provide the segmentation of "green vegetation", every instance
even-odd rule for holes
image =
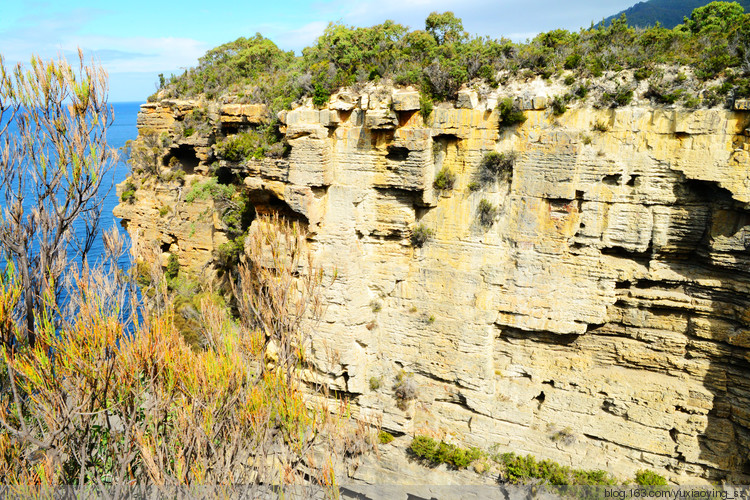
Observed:
[[[589,470],[573,469],[550,460],[544,460],[538,461],[533,455],[519,456],[510,452],[492,457],[499,463],[505,466],[506,477],[508,482],[515,484],[523,484],[531,482],[538,482],[551,485],[614,485],[618,482],[605,471],[601,470]]]
[[[165,274],[166,279],[170,282],[177,278],[180,268],[179,261],[177,255],[171,252],[168,259]]]
[[[433,236],[433,231],[422,224],[419,224],[413,229],[410,238],[411,245],[415,247],[420,248]]]
[[[438,442],[430,437],[424,436],[416,436],[409,447],[408,450],[417,457],[431,463],[432,465],[448,464],[458,469],[467,467],[472,462],[482,457],[484,453],[478,448],[471,448],[467,449],[461,448],[443,441]]]
[[[557,96],[553,98],[551,105],[552,104],[553,113],[557,116],[564,114],[567,110],[567,98],[562,96]]]
[[[277,157],[282,157],[285,153],[285,145],[282,141],[278,133],[271,127],[266,127],[256,130],[252,130],[231,135],[218,143],[215,147],[215,151],[218,157],[229,161],[236,162],[242,161],[253,158],[258,159],[268,156]]]
[[[522,123],[526,121],[526,116],[509,97],[500,101],[497,106],[499,114],[499,122],[501,126],[510,126]]]
[[[473,463],[480,465],[473,468],[479,473],[486,472],[489,468],[488,461],[501,469],[501,475],[508,484],[539,484],[557,486],[610,486],[622,483],[604,470],[588,470],[571,468],[550,460],[539,460],[531,455],[521,456],[511,452],[502,454],[496,450],[497,446],[493,446],[492,451],[488,452],[476,447],[464,448],[422,435],[416,435],[407,449],[410,453],[434,466],[446,464],[456,468],[464,468]],[[653,471],[639,470],[634,478],[637,485],[652,486],[668,485],[666,479]],[[559,433],[564,440],[570,433],[565,430]]]
[[[428,96],[424,94],[420,94],[420,114],[425,122],[431,114],[433,110],[433,104],[432,99]]]
[[[697,8],[708,4],[710,0],[648,0],[636,3],[635,5],[615,15],[606,18],[601,24],[606,25],[625,14],[630,24],[640,27],[654,26],[658,23],[667,28],[673,28],[684,22],[684,17],[689,17],[692,11]],[[746,0],[740,0],[739,3],[746,11],[750,6],[750,1]]]
[[[602,132],[606,132],[609,127],[604,121],[598,120],[592,125],[592,129],[593,131]]]
[[[482,226],[488,227],[492,225],[499,211],[498,208],[486,199],[483,198],[480,202],[478,208],[478,215],[479,221]]]
[[[185,196],[185,203],[192,203],[197,200],[206,200],[210,198],[216,201],[225,201],[231,199],[236,190],[235,186],[231,185],[223,185],[218,183],[217,178],[211,177],[204,181],[193,184],[188,192]]]
[[[381,379],[374,376],[370,378],[369,382],[369,386],[372,391],[374,391],[378,390],[381,386]]]
[[[127,181],[120,196],[120,199],[122,202],[131,204],[136,201],[135,191],[136,193],[137,188],[131,181]]]
[[[667,482],[664,477],[652,471],[648,470],[640,470],[636,472],[635,479],[636,484],[643,486],[666,486]]]
[[[492,151],[485,154],[480,163],[479,168],[475,176],[475,180],[469,186],[471,190],[477,190],[484,186],[501,179],[506,179],[510,180],[512,177],[513,166],[516,159],[515,153],[500,153]]]
[[[448,169],[445,165],[436,175],[434,182],[434,188],[439,191],[448,191],[452,189],[454,185],[456,178],[455,174]]]
[[[386,431],[381,430],[378,435],[378,437],[380,444],[388,444],[394,440],[394,436],[388,432]]]
[[[452,100],[462,85],[493,87],[513,76],[522,78],[549,77],[565,73],[564,83],[572,88],[569,94],[552,102],[555,113],[564,113],[569,99],[586,97],[590,89],[586,79],[631,69],[639,81],[649,78],[656,69],[665,65],[691,67],[703,87],[663,93],[656,84],[651,94],[659,103],[685,102],[693,106],[712,106],[727,100],[725,96],[750,97],[750,17],[737,3],[715,2],[700,7],[701,2],[691,2],[697,9],[673,28],[657,25],[647,28],[633,28],[623,15],[607,23],[575,32],[559,29],[540,34],[526,43],[469,35],[452,12],[433,13],[426,19],[424,29],[412,30],[391,21],[369,27],[353,27],[332,22],[312,46],[305,48],[300,56],[281,50],[270,40],[259,34],[248,38],[241,38],[208,51],[199,61],[198,66],[165,80],[158,97],[188,97],[202,94],[212,99],[228,94],[240,101],[267,104],[266,129],[275,132],[279,125],[277,113],[304,97],[311,98],[316,106],[325,106],[331,95],[342,87],[388,78],[396,85],[412,85],[419,88],[422,96],[420,112],[425,119],[431,115],[434,101]],[[217,152],[225,159],[234,161],[271,154],[269,147],[279,140],[272,134],[255,130],[247,136],[227,139]],[[603,96],[598,105],[605,107],[624,106],[633,99],[633,88],[626,83]],[[504,127],[522,123],[527,117],[508,99],[498,102],[499,122]],[[183,124],[182,133],[187,135],[198,130],[191,117]],[[677,0],[658,0],[673,9]],[[705,83],[716,78],[721,79],[718,85]]]

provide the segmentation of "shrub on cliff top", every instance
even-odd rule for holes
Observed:
[[[497,109],[499,113],[499,122],[501,126],[511,126],[516,124],[520,124],[526,121],[526,117],[522,110],[515,104],[511,98],[505,98],[498,102]]]
[[[570,71],[575,78],[600,77],[607,71],[638,70],[661,64],[692,65],[701,78],[711,78],[725,74],[727,69],[749,70],[747,49],[750,38],[750,20],[739,5],[720,1],[696,9],[684,25],[669,29],[660,26],[638,29],[628,26],[626,17],[575,32],[559,29],[540,34],[529,42],[516,44],[509,40],[467,35],[461,26],[461,20],[450,13],[433,13],[427,18],[424,30],[412,30],[391,21],[370,27],[354,27],[331,23],[312,46],[303,49],[302,56],[280,50],[274,43],[258,34],[249,38],[241,38],[208,51],[200,60],[198,66],[170,79],[161,91],[164,96],[189,96],[203,93],[213,99],[223,92],[233,92],[250,101],[266,103],[270,107],[269,119],[274,120],[277,112],[302,96],[311,96],[320,107],[338,87],[389,77],[398,84],[418,85],[425,94],[437,99],[452,99],[460,86],[478,79],[493,87],[497,85],[496,76],[503,70],[530,78],[541,76],[545,78],[564,70]]]

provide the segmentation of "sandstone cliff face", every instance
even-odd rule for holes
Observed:
[[[653,468],[682,484],[722,479],[745,483],[750,479],[750,283],[748,241],[750,234],[750,140],[745,133],[750,117],[746,111],[659,109],[644,104],[615,109],[574,108],[557,117],[546,107],[547,95],[537,87],[535,95],[518,95],[528,118],[521,126],[499,127],[494,94],[483,100],[466,90],[454,107],[437,107],[426,121],[420,116],[417,93],[376,89],[334,96],[326,110],[304,105],[282,116],[291,150],[289,157],[224,165],[240,173],[258,212],[280,211],[307,224],[319,263],[340,276],[328,291],[328,309],[316,333],[314,351],[328,386],[350,395],[360,415],[395,433],[427,433],[465,444],[531,454],[578,467],[603,468],[624,479],[640,468]],[[178,139],[166,153],[194,166],[184,189],[175,183],[139,188],[136,203],[117,208],[134,238],[161,241],[164,252],[177,252],[182,263],[198,270],[225,236],[210,203],[186,204],[182,199],[191,179],[208,171],[214,138],[261,121],[258,109],[164,100],[142,107],[139,125],[165,131]],[[515,153],[512,175],[475,183],[485,153]],[[212,132],[180,140],[175,127],[197,105],[208,109]],[[416,398],[398,402],[394,394],[399,374],[416,382]],[[437,191],[434,177],[445,167],[457,176],[452,189]],[[433,234],[421,248],[412,246],[409,235],[420,224]],[[498,209],[482,224],[479,204]],[[169,206],[170,215],[159,217],[159,206]]]

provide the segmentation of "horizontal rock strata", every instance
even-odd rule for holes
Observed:
[[[327,291],[328,308],[316,332],[314,355],[329,387],[350,395],[359,415],[395,434],[425,433],[458,443],[532,454],[576,467],[603,468],[624,479],[640,468],[651,468],[680,483],[725,480],[748,483],[750,441],[750,283],[748,243],[750,236],[750,144],[745,130],[750,120],[747,110],[689,110],[641,105],[613,109],[573,108],[558,116],[546,108],[550,94],[516,96],[528,119],[521,125],[501,128],[495,105],[498,96],[461,91],[457,106],[438,106],[423,119],[417,92],[375,90],[340,93],[325,110],[306,105],[281,115],[291,151],[286,158],[220,164],[239,174],[259,213],[281,211],[307,224],[318,263],[339,277]],[[210,262],[212,250],[225,239],[209,201],[187,206],[176,184],[139,188],[136,203],[117,208],[134,238],[161,241],[165,252],[178,252],[182,263],[197,269]],[[208,106],[214,133],[222,134],[223,124],[251,126],[261,121],[258,108],[163,101],[142,106],[138,125],[171,133],[190,108]],[[481,173],[483,157],[492,151],[514,159],[511,173],[488,178]],[[414,381],[417,397],[400,402],[396,397],[399,374]],[[456,177],[451,189],[437,190],[434,180],[445,168]],[[411,245],[410,236],[419,225],[433,234],[421,248]],[[205,175],[213,159],[207,149],[190,178]],[[157,215],[162,204],[171,208],[168,218]],[[177,139],[165,156],[181,147]],[[482,219],[488,205],[495,210]]]

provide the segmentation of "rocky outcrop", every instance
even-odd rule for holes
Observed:
[[[316,332],[314,354],[328,386],[350,396],[361,418],[377,422],[394,434],[426,433],[461,443],[536,455],[576,467],[603,468],[624,479],[640,468],[654,468],[678,483],[725,480],[746,484],[750,477],[750,252],[749,112],[718,109],[689,110],[638,104],[615,109],[571,108],[558,117],[547,107],[553,95],[537,84],[532,95],[512,95],[526,111],[526,123],[501,128],[494,106],[499,93],[481,96],[470,90],[461,91],[457,106],[437,106],[428,118],[421,117],[417,93],[374,88],[332,96],[330,107],[318,110],[309,103],[281,115],[291,150],[287,158],[218,164],[239,175],[258,212],[277,211],[307,224],[319,263],[339,276],[327,291],[328,308]],[[179,252],[180,261],[196,268],[211,261],[211,250],[224,240],[221,225],[208,205],[187,209],[177,184],[138,189],[136,203],[117,208],[133,236],[165,242],[164,252]],[[138,124],[172,133],[184,112],[172,102],[144,105]],[[251,127],[256,111],[223,107],[210,124],[220,136],[224,120]],[[503,154],[513,164],[511,173],[489,177],[481,173],[483,157],[492,151]],[[415,382],[414,399],[396,400],[398,374]],[[439,191],[433,181],[443,168],[455,175],[453,187]],[[415,248],[409,238],[418,226],[431,230],[431,239]],[[206,156],[185,183],[204,174],[213,158]],[[168,205],[174,215],[167,219],[158,216],[158,204]],[[188,143],[176,139],[166,156]]]

